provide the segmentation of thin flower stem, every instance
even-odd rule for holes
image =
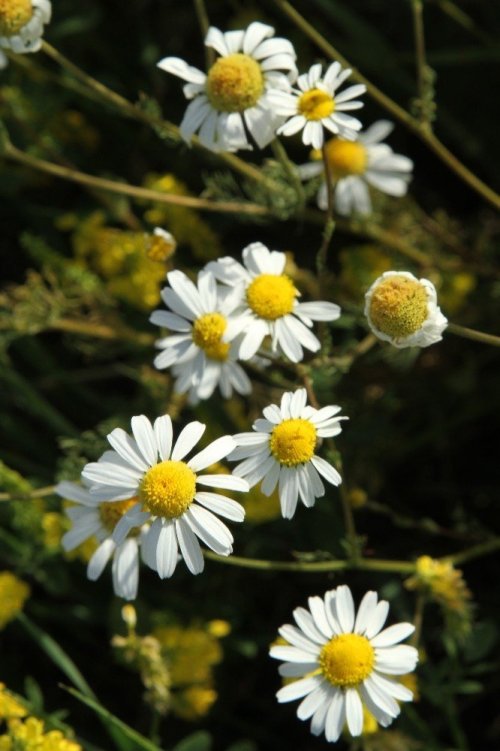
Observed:
[[[426,599],[424,592],[418,592],[416,598],[415,611],[413,623],[415,630],[410,641],[411,645],[417,648],[419,644],[423,625],[423,618]]]
[[[271,146],[276,159],[278,160],[283,167],[291,183],[296,191],[301,207],[305,206],[306,199],[302,183],[298,174],[294,163],[289,158],[285,148],[277,136],[271,143]]]
[[[417,136],[453,171],[467,184],[487,201],[496,208],[500,208],[500,196],[492,189],[482,181],[464,165],[438,140],[434,134],[407,111],[386,95],[358,71],[300,14],[293,7],[287,0],[273,0],[283,13],[294,22],[296,26],[326,54],[332,59],[339,61],[345,67],[352,68],[352,75],[353,79],[366,85],[369,95]]]
[[[317,561],[313,562],[301,561],[289,562],[250,558],[238,556],[222,556],[204,549],[204,555],[207,559],[231,566],[257,570],[280,571],[289,571],[309,573],[317,573],[350,570],[363,570],[398,573],[403,575],[415,573],[415,564],[405,561],[377,559],[362,559],[357,561],[339,560]]]
[[[270,213],[266,208],[256,204],[248,203],[221,201],[211,201],[207,199],[178,195],[168,194],[121,182],[101,178],[43,160],[26,153],[9,144],[3,153],[5,157],[34,169],[44,172],[69,181],[114,193],[133,197],[138,199],[183,206],[196,209],[220,213],[242,214],[254,216],[265,216]]]
[[[447,329],[448,332],[464,338],[469,339],[493,346],[500,347],[500,337],[458,325],[453,323],[449,323]]]
[[[4,493],[0,493],[0,501],[23,500],[27,500],[45,497],[54,494],[55,485],[51,485],[42,488],[38,488],[34,490],[27,493],[23,492]]]
[[[148,113],[135,104],[103,84],[88,74],[48,43],[43,40],[41,49],[49,57],[83,83],[93,94],[93,99],[97,95],[117,108],[119,112],[133,119],[144,123],[154,128],[168,132],[174,138],[181,139],[179,128],[167,121]],[[242,160],[234,154],[222,152],[214,153],[202,145],[197,137],[193,136],[191,143],[195,147],[223,162],[229,167],[250,179],[265,185],[270,189],[274,189],[278,187],[275,182],[264,176],[258,168]]]
[[[459,553],[449,556],[444,557],[443,560],[449,561],[454,565],[459,565],[500,550],[500,536],[476,545]]]
[[[431,124],[426,114],[425,102],[427,93],[426,78],[426,64],[425,43],[423,17],[423,7],[422,0],[410,0],[412,10],[415,50],[418,99],[419,101],[419,109],[418,113],[421,126],[427,128],[431,129]]]
[[[325,270],[328,250],[335,227],[335,223],[333,219],[334,202],[333,197],[333,184],[330,164],[327,156],[325,143],[323,143],[322,150],[322,154],[324,169],[327,192],[327,211],[325,216],[322,243],[316,257],[316,266],[321,288],[321,282]]]
[[[194,0],[194,5],[203,41],[205,40],[208,31],[210,27],[210,23],[204,0]],[[213,65],[215,58],[215,52],[211,47],[205,46],[205,57],[207,70]]]
[[[51,323],[50,328],[67,333],[72,333],[101,339],[127,341],[135,343],[142,346],[152,346],[155,340],[155,336],[145,332],[141,332],[121,326],[110,325],[99,323],[95,323],[82,319],[60,319]]]

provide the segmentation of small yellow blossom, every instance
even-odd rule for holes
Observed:
[[[82,747],[77,743],[67,738],[59,731],[54,731],[44,732],[44,725],[42,721],[33,717],[29,717],[25,720],[15,719],[8,722],[8,731],[0,737],[0,751],[82,751]]]
[[[4,628],[23,608],[25,602],[30,594],[30,589],[28,585],[10,572],[5,571],[0,573],[0,630]]]
[[[204,629],[197,627],[164,626],[154,629],[153,634],[159,641],[170,664],[172,682],[175,686],[206,682],[211,679],[211,668],[222,660],[223,653],[218,640]]]
[[[43,514],[41,523],[43,532],[43,543],[48,550],[56,550],[60,549],[61,538],[67,529],[67,525],[66,518],[58,512],[47,512]]]
[[[166,263],[175,249],[175,240],[165,232],[165,237],[155,233],[128,231],[106,226],[103,211],[94,213],[79,225],[73,237],[73,241],[76,257],[87,264],[106,280],[108,290],[111,294],[137,308],[146,311],[156,306],[160,300],[160,291],[168,267]],[[167,242],[166,237],[171,237],[171,241]]]
[[[354,509],[362,508],[367,502],[368,498],[367,493],[361,488],[356,487],[349,490],[347,494],[347,497],[350,504]]]
[[[27,715],[27,711],[24,706],[17,701],[14,697],[10,695],[3,683],[0,683],[0,720],[10,720],[24,717]]]
[[[174,693],[172,701],[172,708],[176,715],[186,720],[193,721],[200,719],[207,714],[217,699],[217,693],[213,688],[206,686],[192,686],[180,692]]]
[[[416,562],[416,574],[406,581],[406,588],[411,589],[420,589],[426,591],[432,598],[446,609],[460,613],[468,609],[471,594],[466,585],[461,570],[455,569],[452,563],[448,561],[434,559],[429,556],[425,555],[418,558]]]
[[[211,620],[207,625],[207,629],[210,635],[214,636],[216,638],[223,638],[228,635],[231,631],[231,624],[227,621],[219,619]]]

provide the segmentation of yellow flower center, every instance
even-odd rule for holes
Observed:
[[[367,638],[357,634],[349,633],[333,637],[322,649],[319,656],[320,669],[325,678],[334,685],[346,688],[357,686],[371,674],[375,661],[375,651]]]
[[[317,437],[316,430],[312,423],[304,419],[297,418],[285,420],[274,428],[273,428],[270,439],[270,449],[273,456],[279,463],[288,467],[292,467],[310,461],[314,453]]]
[[[366,171],[367,163],[367,151],[365,146],[359,142],[353,142],[338,138],[333,138],[328,141],[325,146],[326,154],[331,171],[335,177],[344,177],[350,175],[357,175],[362,174]]]
[[[154,515],[172,519],[179,517],[189,508],[196,492],[196,475],[184,462],[168,460],[157,464],[147,471],[141,482],[139,492],[139,498],[143,502],[144,510]]]
[[[219,361],[226,361],[229,354],[230,344],[221,341],[224,332],[227,326],[227,322],[224,316],[219,313],[208,313],[200,317],[194,321],[192,336],[194,343],[203,350],[208,358]]]
[[[264,79],[259,63],[250,56],[241,53],[237,53],[224,57],[218,58],[208,72],[206,84],[206,91],[209,101],[215,109],[221,112],[241,112],[256,105],[264,90]]]
[[[112,532],[119,521],[127,512],[131,508],[137,503],[137,498],[135,497],[130,499],[116,502],[104,502],[99,505],[99,514],[102,524],[108,531]]]
[[[165,261],[174,253],[176,245],[174,240],[170,242],[160,235],[151,235],[146,253],[148,258],[153,261],[161,263]]]
[[[18,33],[30,20],[33,14],[32,0],[0,0],[0,36],[5,36],[9,37]]]
[[[285,275],[279,275],[261,274],[251,282],[246,291],[246,297],[249,306],[258,316],[267,320],[275,320],[293,311],[295,299],[298,293],[292,281]]]
[[[333,97],[324,91],[317,89],[311,89],[300,96],[298,103],[298,112],[308,120],[317,121],[327,117],[333,113],[335,109],[335,101]]]
[[[427,294],[424,286],[415,280],[400,276],[393,276],[385,279],[377,285],[373,293],[370,306],[370,316],[373,323],[378,330],[394,338],[406,338],[420,329],[428,315]]]

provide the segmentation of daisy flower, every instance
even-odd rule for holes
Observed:
[[[415,630],[411,623],[400,623],[381,630],[388,616],[389,604],[371,591],[365,593],[356,615],[352,595],[348,586],[343,585],[327,592],[323,598],[311,597],[308,602],[309,608],[298,607],[293,613],[296,625],[284,625],[278,631],[290,646],[272,646],[270,656],[285,661],[279,668],[280,676],[297,679],[277,692],[279,703],[302,699],[296,713],[300,720],[311,719],[311,732],[315,735],[325,734],[327,741],[337,741],[346,722],[351,736],[360,736],[363,726],[363,703],[382,727],[388,726],[400,713],[399,701],[412,701],[413,695],[411,691],[392,677],[402,675],[414,670],[418,660],[418,652],[414,647],[398,644]]]
[[[354,140],[362,125],[360,121],[346,113],[346,111],[360,109],[364,104],[354,98],[366,92],[366,86],[359,84],[349,87],[339,94],[335,92],[350,75],[352,71],[348,69],[343,70],[339,62],[333,62],[322,77],[322,64],[316,64],[311,67],[308,73],[300,75],[297,80],[297,89],[290,92],[274,90],[269,93],[269,98],[278,114],[287,117],[287,121],[277,129],[278,135],[291,136],[302,130],[302,142],[318,150],[322,147],[324,139],[323,127],[335,134]]]
[[[236,360],[235,346],[224,341],[223,337],[231,319],[231,315],[240,302],[241,292],[237,289],[219,288],[211,272],[200,272],[196,286],[182,271],[175,270],[168,273],[167,277],[170,287],[162,290],[161,295],[169,311],[155,310],[149,319],[153,324],[171,329],[175,334],[159,340],[156,345],[161,351],[153,362],[158,369],[172,368],[172,373],[176,377],[175,390],[180,393],[188,391],[191,403],[210,397],[218,384],[223,397],[230,398],[233,388],[240,394],[251,393],[251,384],[246,374]]]
[[[349,215],[353,213],[370,214],[372,209],[368,186],[371,186],[389,195],[400,197],[406,194],[414,162],[405,156],[394,153],[390,147],[381,141],[393,130],[393,124],[385,120],[380,120],[358,135],[355,143],[336,136],[325,143],[325,151],[335,188],[334,197],[336,211],[342,215]],[[320,152],[313,155],[317,160],[299,167],[299,172],[302,178],[307,179],[324,173],[324,168]],[[327,210],[328,194],[326,181],[320,187],[317,198],[318,207]]]
[[[135,498],[124,499],[118,502],[107,502],[91,494],[88,488],[71,482],[60,482],[54,490],[58,495],[77,504],[66,508],[66,514],[72,522],[72,529],[62,537],[62,546],[66,552],[73,550],[87,540],[94,537],[98,540],[99,544],[88,564],[87,577],[94,582],[99,578],[109,560],[112,559],[112,573],[114,590],[117,595],[127,600],[134,600],[137,595],[139,576],[139,561],[140,529],[131,530],[130,536],[117,545],[111,537],[117,523],[136,502]]]
[[[294,515],[299,497],[306,507],[313,507],[316,498],[324,496],[325,489],[320,476],[337,487],[342,481],[338,472],[327,462],[314,453],[319,439],[338,435],[341,431],[340,421],[348,418],[339,415],[340,407],[332,405],[318,410],[306,404],[307,400],[306,390],[302,388],[293,393],[287,392],[283,394],[280,407],[272,403],[263,410],[264,419],[257,419],[253,425],[254,432],[242,433],[233,436],[238,447],[227,457],[233,461],[245,459],[233,469],[235,475],[246,479],[251,487],[262,481],[261,490],[266,496],[270,496],[278,484],[281,509],[284,518],[291,519]]]
[[[174,444],[171,419],[168,415],[157,418],[153,426],[145,416],[134,416],[131,422],[133,437],[118,427],[106,437],[114,450],[105,453],[98,462],[86,464],[82,473],[83,479],[90,484],[90,492],[96,496],[114,502],[132,499],[133,503],[116,525],[112,537],[115,544],[120,545],[134,527],[150,524],[142,539],[142,553],[144,562],[163,578],[172,576],[178,562],[178,550],[192,574],[203,572],[204,562],[198,538],[217,554],[227,556],[232,552],[233,538],[228,528],[217,518],[216,514],[235,521],[243,521],[244,509],[240,504],[218,493],[208,492],[197,486],[244,491],[248,490],[248,483],[240,478],[224,474],[198,474],[227,455],[236,445],[230,436],[221,437],[186,461],[185,457],[200,440],[206,426],[198,422],[191,422],[182,430]]]
[[[303,359],[303,347],[314,352],[320,350],[320,342],[310,330],[313,320],[326,321],[336,320],[340,315],[339,305],[324,301],[299,303],[296,298],[301,295],[289,277],[283,273],[286,261],[286,254],[276,251],[271,251],[260,242],[249,244],[242,252],[244,266],[228,256],[209,263],[206,267],[223,283],[243,289],[240,306],[234,311],[241,316],[234,325],[228,327],[226,339],[230,340],[243,332],[238,354],[240,359],[246,360],[254,356],[266,336],[270,336],[272,352],[280,350],[294,363]]]
[[[16,53],[26,53],[38,51],[41,47],[44,25],[50,22],[52,8],[50,0],[0,0],[0,48],[9,49]],[[4,67],[1,59],[0,60],[0,67]],[[0,57],[5,60],[3,53]]]
[[[418,279],[410,272],[386,271],[374,282],[365,294],[365,312],[370,328],[377,337],[392,344],[399,349],[413,346],[426,347],[441,340],[442,334],[448,323],[437,304],[437,294],[434,285],[427,279]]]
[[[282,122],[282,118],[278,118],[269,103],[268,92],[271,88],[287,90],[296,77],[295,52],[290,42],[282,38],[274,38],[274,28],[255,21],[244,31],[232,31],[224,33],[214,27],[209,28],[204,44],[214,49],[219,56],[206,74],[177,57],[167,57],[158,62],[158,67],[185,80],[184,94],[190,101],[180,127],[182,137],[188,142],[196,132],[202,144],[213,151],[234,151],[252,148],[246,132],[249,132],[259,147],[263,148],[274,138],[276,126]]]

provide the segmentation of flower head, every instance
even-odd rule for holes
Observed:
[[[279,127],[277,133],[290,136],[302,130],[303,143],[319,150],[322,146],[324,141],[324,128],[337,135],[353,140],[362,126],[360,121],[345,112],[363,107],[363,102],[354,99],[366,91],[366,87],[362,84],[351,86],[338,95],[337,90],[350,75],[352,71],[348,69],[343,70],[339,62],[333,62],[322,76],[322,64],[314,64],[307,73],[299,76],[297,80],[297,88],[291,92],[276,90],[270,92],[269,97],[278,114],[287,117],[287,121]]]
[[[28,585],[9,571],[4,571],[0,573],[0,629],[2,629],[23,609],[24,605],[30,594],[30,589]]]
[[[157,417],[153,426],[145,416],[135,416],[131,421],[133,437],[118,427],[106,437],[114,450],[105,453],[99,461],[87,464],[82,473],[83,479],[91,485],[90,492],[98,499],[105,499],[112,504],[126,500],[131,502],[130,507],[117,523],[112,534],[114,545],[121,545],[133,528],[146,524],[150,525],[142,536],[141,546],[143,561],[163,578],[173,576],[177,563],[179,550],[192,574],[203,572],[204,562],[198,538],[218,554],[228,556],[232,551],[233,538],[228,528],[217,518],[216,514],[235,521],[243,521],[244,509],[236,502],[219,494],[202,490],[199,486],[246,491],[249,484],[240,478],[222,474],[199,474],[207,467],[221,460],[236,446],[230,435],[221,437],[186,461],[186,457],[203,435],[206,426],[194,421],[185,426],[174,443],[170,416]]]
[[[209,28],[204,44],[214,49],[219,56],[206,74],[176,57],[163,58],[158,64],[160,68],[185,80],[184,93],[187,99],[192,100],[187,109],[180,127],[183,138],[189,142],[194,133],[198,133],[201,143],[213,151],[233,151],[252,148],[247,134],[247,130],[261,149],[274,138],[275,128],[280,121],[267,99],[270,88],[289,89],[290,81],[296,78],[295,53],[289,40],[274,37],[274,28],[255,21],[244,31],[232,31],[224,33],[214,27]]]
[[[98,546],[90,558],[87,568],[87,577],[94,582],[100,577],[109,560],[112,560],[112,573],[114,590],[117,595],[127,600],[134,600],[137,595],[139,576],[139,551],[141,530],[139,527],[127,538],[118,545],[114,542],[112,534],[119,521],[137,501],[132,496],[117,503],[113,503],[91,494],[88,488],[71,482],[63,481],[56,486],[55,492],[62,497],[73,502],[65,511],[72,524],[72,528],[61,538],[62,546],[66,552],[73,551],[86,541],[93,538],[97,540]]]
[[[282,514],[284,518],[293,518],[299,497],[306,507],[312,507],[316,499],[324,495],[325,489],[320,475],[337,487],[341,482],[341,476],[329,463],[315,454],[316,445],[321,438],[337,436],[341,431],[340,421],[347,418],[339,416],[340,406],[330,406],[319,410],[307,405],[306,389],[299,389],[295,393],[287,392],[283,394],[280,407],[272,404],[263,410],[264,419],[257,419],[253,426],[254,432],[238,434],[234,436],[237,447],[229,456],[230,460],[244,460],[234,469],[234,474],[245,478],[251,487],[262,480],[261,491],[269,497],[278,486]]]
[[[388,145],[381,142],[393,129],[393,125],[389,121],[381,120],[376,122],[365,131],[357,134],[357,140],[353,142],[340,136],[328,140],[325,145],[325,151],[334,185],[335,210],[342,215],[349,215],[353,213],[369,214],[372,209],[368,185],[392,196],[402,196],[406,194],[414,162],[405,156],[394,153]],[[305,179],[323,174],[324,168],[319,151],[314,161],[299,168],[300,175]],[[325,182],[320,187],[317,198],[318,206],[326,211],[328,200],[327,186]]]
[[[41,47],[44,25],[50,22],[52,8],[50,0],[0,0],[0,48],[9,49],[16,53],[26,53],[38,51]],[[4,67],[5,56],[0,53],[0,67]]]
[[[272,351],[280,350],[291,360],[298,363],[303,357],[303,347],[314,352],[319,350],[320,343],[310,330],[313,320],[332,321],[340,316],[339,305],[323,301],[303,303],[298,302],[299,292],[290,278],[284,272],[286,257],[284,253],[270,250],[260,242],[249,244],[242,252],[244,266],[228,256],[209,263],[207,267],[219,281],[241,290],[240,303],[234,312],[240,316],[225,334],[228,341],[243,333],[238,352],[240,359],[246,360],[254,356],[266,336],[270,336]]]
[[[155,310],[149,319],[153,324],[171,329],[176,333],[158,341],[157,346],[161,351],[155,359],[154,364],[159,369],[171,368],[176,379],[175,388],[178,393],[189,392],[191,402],[209,398],[218,384],[223,397],[230,398],[234,388],[238,393],[247,394],[251,392],[251,383],[242,368],[236,361],[236,342],[232,347],[223,336],[233,320],[233,314],[240,301],[239,290],[220,289],[210,271],[199,274],[197,286],[181,271],[172,271],[166,275],[171,287],[162,290],[162,298],[170,311]]]
[[[0,737],[0,747],[1,751],[42,751],[83,751],[81,745],[74,741],[69,739],[61,732],[57,730],[45,731],[44,725],[43,721],[31,716],[24,719],[14,719],[9,722],[7,732]]]
[[[363,704],[384,728],[401,712],[397,701],[412,701],[412,691],[391,678],[414,670],[419,658],[416,648],[398,644],[415,630],[411,623],[400,623],[381,630],[387,618],[389,605],[386,601],[379,601],[376,592],[366,592],[356,613],[350,588],[344,585],[325,593],[323,598],[309,597],[309,608],[298,607],[293,613],[296,625],[283,625],[278,631],[289,645],[271,647],[271,657],[285,661],[278,670],[283,677],[298,679],[278,691],[277,698],[280,703],[302,699],[296,714],[302,721],[311,718],[311,731],[315,736],[324,732],[327,741],[337,741],[346,722],[351,736],[359,736],[363,728]]]
[[[365,312],[370,328],[377,337],[399,348],[415,346],[425,347],[442,340],[442,334],[448,323],[437,304],[437,295],[434,285],[429,280],[417,278],[409,272],[387,271],[372,284],[365,296]]]

